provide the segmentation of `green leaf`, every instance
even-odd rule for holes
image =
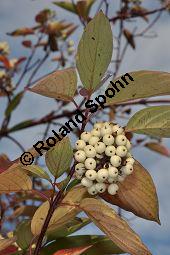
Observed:
[[[80,180],[75,179],[71,181],[67,187],[67,191],[68,191],[72,188],[80,183]]]
[[[49,176],[45,171],[45,170],[40,167],[36,165],[31,165],[27,166],[23,166],[22,168],[27,171],[32,173],[34,176],[38,176],[39,177],[47,180],[50,181],[50,177]]]
[[[9,104],[5,112],[5,116],[8,117],[9,117],[9,116],[14,109],[15,111],[15,109],[19,104],[23,96],[23,92],[21,92],[17,94],[12,100]]]
[[[33,238],[33,236],[31,232],[31,221],[29,220],[25,220],[21,222],[17,227],[15,231],[15,236],[17,237],[17,241],[16,242],[21,249],[26,250],[29,246],[31,242],[31,241]]]
[[[33,92],[44,96],[61,100],[66,101],[71,101],[75,94],[77,87],[77,76],[76,72],[74,68],[69,68],[62,70],[58,70],[48,75],[41,79],[31,88],[29,90]]]
[[[93,245],[89,250],[84,253],[84,254],[89,255],[102,255],[121,254],[126,253],[121,250],[121,249],[105,236],[89,235],[81,235],[77,236],[73,236],[61,238],[56,239],[56,241],[49,244],[47,246],[42,249],[41,255],[51,255],[57,250],[65,248],[67,249],[68,248],[77,247],[87,245]]]
[[[58,142],[57,143],[57,144],[46,153],[45,158],[46,164],[51,173],[56,177],[58,177],[62,175],[70,166],[72,159],[73,155],[73,151],[71,146],[70,141],[68,137],[67,137]]]
[[[76,63],[80,78],[84,87],[92,92],[98,86],[111,61],[113,46],[113,40],[111,28],[109,21],[105,15],[100,11],[94,18],[92,21],[90,21],[86,27],[78,46],[78,50],[77,54]]]
[[[129,121],[127,125],[126,130],[128,132],[132,132],[140,134],[144,134],[153,136],[164,137],[170,137],[170,106],[155,106],[153,107],[149,107],[145,109],[141,110],[134,115],[132,117]]]
[[[115,211],[107,205],[102,202],[102,201],[92,198],[85,198],[80,204],[80,209],[84,210],[84,211],[88,216],[108,237],[111,240],[121,249],[124,251],[133,255],[151,255],[151,254],[147,248],[142,242],[139,236],[131,229],[127,223],[127,222],[117,215]]]
[[[127,82],[127,83],[120,79],[125,75],[119,77],[112,81],[116,84],[116,86],[120,91],[116,93],[114,97],[110,98],[107,98],[107,104],[114,104],[142,98],[146,98],[151,97],[162,95],[169,95],[170,93],[170,73],[157,71],[153,71],[141,70],[142,71],[130,72],[129,71],[129,75],[135,80],[131,81],[127,76],[125,77]],[[119,80],[124,86],[124,88],[121,88],[120,84],[119,84],[115,82]],[[109,87],[113,87],[110,85],[109,83]]]
[[[57,239],[55,238],[64,237],[70,235],[75,232],[79,230],[90,223],[91,221],[90,219],[86,218],[80,218],[76,217],[76,218],[66,223],[65,225],[58,229],[59,228],[55,229],[55,227],[52,231],[48,231],[47,233],[47,237],[48,241],[53,240]]]
[[[62,1],[58,1],[60,2],[53,2],[54,4],[66,10],[71,12],[76,13],[76,9],[75,9],[73,4],[70,2]]]

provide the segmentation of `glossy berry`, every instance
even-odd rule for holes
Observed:
[[[117,192],[119,188],[117,184],[110,184],[108,187],[108,193],[111,195],[115,195]]]
[[[84,162],[86,158],[85,152],[81,150],[79,150],[75,153],[74,157],[75,155],[75,160],[78,162]]]
[[[100,154],[101,154],[105,151],[106,145],[102,142],[97,142],[94,147],[95,147],[96,152]]]
[[[111,157],[110,160],[111,164],[115,167],[119,167],[121,164],[121,158],[119,156],[115,155]]]
[[[102,183],[97,183],[95,186],[95,187],[97,191],[97,192],[102,193],[104,193],[106,189],[106,184]]]
[[[95,180],[97,176],[97,172],[94,170],[87,170],[85,174],[88,179],[93,181],[94,180]]]
[[[127,148],[124,146],[118,146],[116,150],[116,155],[117,155],[121,157],[125,157],[127,153]]]
[[[77,140],[77,141],[75,145],[76,149],[79,150],[83,150],[86,145],[85,141],[83,140]]]
[[[92,170],[96,168],[96,160],[93,158],[87,158],[85,161],[85,165],[86,169]]]
[[[107,134],[103,136],[103,141],[105,144],[106,145],[112,145],[114,142],[114,137],[111,135],[109,134]]]
[[[76,163],[75,170],[76,172],[81,175],[85,172],[85,165],[82,163],[78,163],[77,165]]]
[[[99,140],[99,137],[95,136],[91,136],[90,140],[89,138],[89,143],[90,145],[95,146],[95,143],[96,145]]]
[[[96,152],[95,148],[91,145],[86,145],[84,149],[84,151],[86,155],[86,157],[91,157],[92,158],[96,156]]]
[[[96,187],[97,186],[93,185],[92,186],[88,188],[88,193],[92,195],[96,195],[97,193]]]
[[[116,167],[110,166],[108,169],[109,177],[114,178],[116,178],[118,175],[118,169]]]
[[[123,135],[118,135],[115,140],[115,141],[118,146],[125,145],[126,145],[127,141],[127,138]]]
[[[91,137],[91,133],[89,132],[83,132],[81,135],[81,140],[85,140],[83,141],[88,142]]]
[[[104,182],[108,177],[108,173],[107,169],[100,169],[97,174],[97,178],[102,181]]]
[[[93,182],[86,177],[85,177],[81,180],[81,184],[86,187],[88,188],[92,186],[93,184]]]
[[[115,155],[116,149],[113,145],[109,145],[111,146],[107,146],[105,152],[106,156],[109,156],[110,157]]]

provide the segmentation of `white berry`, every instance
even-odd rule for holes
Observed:
[[[86,171],[86,174],[85,174],[88,179],[93,181],[94,180],[95,180],[97,176],[97,172],[94,170],[90,170]]]
[[[107,180],[109,183],[113,183],[115,180],[115,178],[110,177],[109,176]]]
[[[125,145],[128,151],[130,150],[132,146],[129,140],[127,139],[126,145]]]
[[[83,176],[83,175],[76,172],[75,174],[76,178],[76,179],[81,180]]]
[[[90,180],[86,177],[85,177],[81,180],[81,184],[86,187],[88,188],[92,186],[93,185],[93,181]]]
[[[89,132],[83,132],[81,135],[81,139],[85,141],[86,142],[88,142],[91,137],[91,133]]]
[[[85,165],[82,163],[78,163],[77,165],[76,163],[75,170],[76,172],[81,175],[85,172]]]
[[[86,155],[86,157],[91,157],[92,158],[96,156],[96,152],[95,148],[91,145],[87,145],[86,147],[85,145],[84,151]]]
[[[92,186],[88,188],[88,193],[92,195],[96,195],[97,193],[97,191],[95,185],[92,185]]]
[[[101,183],[105,181],[105,180],[102,179],[102,180],[98,178],[98,172],[97,174],[96,181],[99,183]]]
[[[102,154],[105,150],[106,147],[104,143],[102,142],[97,142],[94,147],[95,147],[96,152]]]
[[[127,158],[132,157],[132,154],[128,152],[126,156]]]
[[[114,137],[112,135],[108,134],[106,134],[105,136],[104,134],[103,141],[106,145],[112,145],[114,142]]]
[[[126,136],[122,135],[118,135],[115,140],[115,141],[118,146],[125,145],[126,145],[127,141],[127,140]]]
[[[133,170],[133,165],[132,165],[129,163],[127,163],[126,166],[123,167],[123,172],[125,175],[129,175],[132,174]]]
[[[97,191],[97,192],[102,193],[104,193],[106,189],[106,184],[102,183],[97,183],[95,186],[95,187]]]
[[[116,167],[110,166],[108,169],[109,177],[114,178],[116,178],[118,175],[118,169]]]
[[[126,159],[126,163],[130,163],[132,166],[135,162],[135,160],[131,157],[127,158]]]
[[[124,133],[124,129],[118,125],[114,125],[112,128],[112,132],[117,134],[118,135],[123,134]]]
[[[91,131],[91,135],[94,136],[100,137],[101,133],[100,129],[99,128],[95,128]]]
[[[76,149],[79,150],[83,150],[86,145],[85,141],[83,140],[77,140],[77,141],[75,145]]]
[[[110,125],[104,125],[101,129],[101,136],[108,135],[106,134],[111,135],[112,133],[112,129]]]
[[[124,146],[118,146],[116,150],[116,155],[117,155],[121,157],[125,157],[127,153],[127,148]]]
[[[77,162],[84,162],[86,158],[85,152],[81,150],[79,150],[74,154],[76,155],[74,155]]]
[[[95,143],[96,145],[99,140],[99,137],[95,136],[91,136],[90,140],[89,138],[89,143],[90,145],[95,146]]]
[[[106,180],[108,176],[108,172],[107,169],[100,169],[97,174],[97,178],[102,181],[105,181]]]
[[[103,123],[101,122],[96,123],[94,124],[94,128],[99,128],[100,130],[103,126]]]
[[[96,154],[96,158],[101,159],[104,157],[104,156],[100,154]]]
[[[110,157],[115,155],[116,149],[113,145],[110,145],[109,147],[108,145],[105,151],[106,156],[109,156]]]
[[[118,175],[117,180],[119,182],[123,182],[125,180],[126,176],[127,175]]]
[[[86,169],[92,170],[96,168],[96,160],[93,158],[87,158],[85,161],[85,165]]]
[[[115,195],[119,188],[117,184],[110,184],[108,187],[108,193],[111,195]]]
[[[111,164],[115,167],[119,167],[121,164],[121,158],[119,156],[115,155],[111,157],[110,160]]]

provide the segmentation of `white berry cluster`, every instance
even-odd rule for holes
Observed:
[[[95,195],[98,193],[103,193],[107,189],[109,194],[115,195],[119,188],[117,184],[118,182],[122,182],[129,175],[133,172],[133,168],[134,160],[130,153],[131,145],[129,141],[126,137],[123,128],[116,124],[108,122],[102,123],[96,123],[93,128],[91,132],[83,132],[81,135],[81,139],[77,141],[75,145],[76,151],[74,155],[76,163],[75,168],[75,175],[77,179],[81,180],[83,186],[87,187],[88,191],[91,195]]]

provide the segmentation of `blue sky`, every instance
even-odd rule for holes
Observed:
[[[134,230],[139,233],[143,240],[148,246],[154,255],[164,254],[165,255],[169,255],[170,245],[170,222],[169,218],[170,212],[170,206],[169,202],[170,192],[169,186],[170,178],[170,169],[169,167],[170,159],[162,157],[155,153],[149,152],[145,149],[135,149],[134,154],[135,158],[143,164],[148,169],[152,176],[157,189],[160,205],[160,217],[162,225],[160,226],[154,223],[141,219],[137,218],[132,222],[130,223]],[[130,71],[145,69],[154,70],[169,71],[170,67],[170,56],[169,52],[170,38],[170,18],[166,13],[153,29],[159,35],[154,39],[139,39],[137,43],[136,52],[129,48],[125,60],[120,69],[120,73],[124,73]],[[57,10],[57,15],[62,18],[76,22],[76,18],[71,14],[62,11],[62,9],[58,9],[51,4],[51,1],[43,0],[37,0],[33,1],[29,0],[0,0],[0,40],[7,40],[10,44],[12,51],[12,57],[28,54],[28,50],[23,49],[20,45],[20,39],[13,39],[6,35],[6,33],[16,29],[18,27],[26,25],[33,25],[33,18],[37,12],[46,7],[51,7]],[[41,116],[56,107],[52,100],[31,93],[27,93],[22,103],[22,106],[16,110],[12,120],[12,124],[23,120]],[[15,138],[24,143],[25,148],[31,147],[40,137],[42,131],[42,127],[37,127],[30,130],[26,130],[21,133],[16,133]],[[5,152],[13,159],[21,154],[14,144],[5,139],[1,142],[0,149],[0,153]],[[50,72],[55,67],[48,62],[48,65],[44,66],[38,74],[37,78],[46,73]],[[96,227],[92,226],[86,228],[84,233],[96,233]],[[4,101],[0,99],[0,122],[2,117],[2,113],[4,108]],[[81,30],[80,28],[78,36],[72,36],[76,43],[81,35]],[[155,1],[144,1],[148,5],[155,5]],[[170,147],[170,142],[165,140],[166,145]],[[125,213],[125,217],[130,217],[130,213]],[[147,25],[142,22],[142,26]]]

